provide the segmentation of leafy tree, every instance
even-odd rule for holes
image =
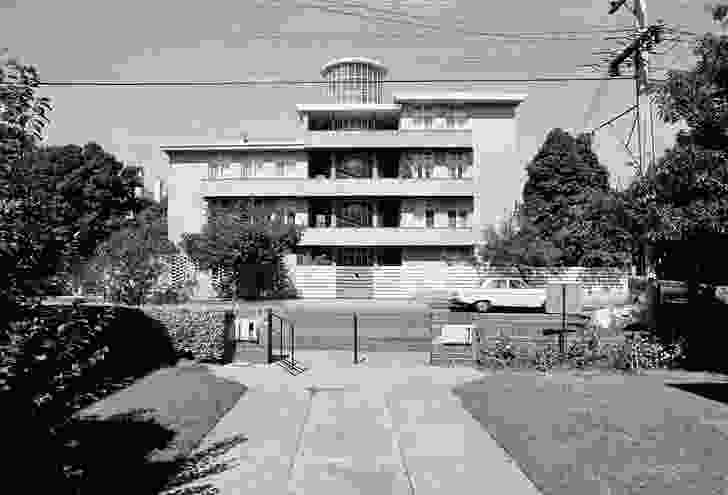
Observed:
[[[7,55],[7,51],[0,52],[0,177],[5,177],[11,174],[15,163],[27,153],[33,151],[41,139],[43,129],[48,122],[47,114],[50,110],[50,100],[38,95],[39,79],[35,68]],[[14,197],[6,184],[0,183],[0,267],[5,275],[0,283],[0,303],[6,312],[8,303],[13,304],[35,294],[35,291],[27,291],[27,276],[33,274],[39,261],[37,253],[33,251],[26,225],[27,213],[35,211],[42,205],[27,197]]]
[[[137,215],[135,219],[120,230],[113,232],[107,240],[100,246],[92,263],[97,273],[103,273],[106,281],[106,287],[113,301],[128,304],[143,304],[150,290],[165,268],[159,257],[176,253],[177,249],[168,239],[167,221],[162,206],[155,203]]]
[[[529,267],[553,265],[560,255],[559,249],[550,241],[540,237],[540,232],[526,219],[521,206],[517,204],[509,218],[500,227],[490,226],[485,233],[485,243],[480,252],[480,259],[489,265],[515,267],[523,277],[527,279]]]
[[[518,236],[518,243],[523,245],[520,252],[527,253],[529,243],[541,244],[535,251],[549,252],[550,256],[539,256],[543,261],[550,260],[556,264],[594,266],[624,265],[630,259],[630,252],[625,243],[629,237],[624,229],[621,202],[616,192],[610,189],[608,170],[601,164],[592,149],[590,136],[584,134],[574,137],[567,132],[557,128],[549,132],[544,143],[534,158],[527,166],[528,178],[523,190],[524,222],[529,228]]]
[[[551,266],[556,258],[557,260],[560,252],[551,242],[540,238],[539,231],[529,224],[525,224],[518,232],[508,236],[490,234],[482,253],[482,257],[495,265],[520,266]]]
[[[15,230],[24,232],[24,249],[36,260],[32,267],[21,268],[22,280],[34,284],[37,291],[59,290],[72,276],[77,284],[81,268],[94,253],[98,245],[127,222],[129,213],[140,210],[147,202],[135,196],[135,189],[141,185],[134,168],[127,168],[112,155],[104,151],[98,144],[90,143],[82,147],[73,145],[44,147],[28,153],[14,163],[12,169],[0,177],[0,181],[10,196],[25,205],[33,205],[18,210],[9,223]]]
[[[286,280],[285,267],[283,263],[283,255],[296,247],[302,233],[299,227],[282,223],[281,219],[269,220],[271,212],[264,208],[244,208],[238,211],[222,208],[212,208],[208,220],[201,233],[183,233],[182,248],[197,264],[201,270],[219,271],[236,274],[239,281],[241,265],[269,265],[273,267],[272,287],[265,288],[276,291],[285,289]]]
[[[677,134],[675,144],[654,164],[649,173],[637,179],[629,189],[636,206],[632,221],[642,226],[645,238],[651,241],[692,239],[705,235],[725,233],[728,229],[728,134],[728,36],[709,33],[696,42],[693,52],[697,58],[696,66],[688,70],[670,70],[664,83],[655,83],[650,89],[655,99],[661,118],[668,123],[683,123],[686,128]],[[714,7],[714,19],[724,20],[726,10],[722,4]]]
[[[37,70],[33,67],[22,63],[19,59],[8,56],[7,50],[0,50],[0,168],[7,169],[26,152],[34,149],[42,137],[43,130],[49,121],[47,115],[51,109],[50,100],[37,94],[39,83]],[[0,191],[1,196],[5,191]]]

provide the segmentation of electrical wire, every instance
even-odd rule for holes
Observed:
[[[626,152],[629,156],[634,164],[639,164],[639,158],[634,155],[629,147],[627,143],[625,143],[622,139],[618,137],[613,135],[623,146]],[[610,127],[614,128],[614,127],[613,123],[609,123]]]
[[[516,37],[527,36],[576,35],[581,35],[603,33],[615,33],[629,31],[633,31],[635,27],[626,25],[622,27],[618,26],[591,26],[591,29],[579,31],[556,31],[534,32],[502,33],[482,33],[495,36],[512,36]],[[393,15],[410,20],[428,21],[433,18],[430,16],[418,16],[405,11],[399,10],[385,9],[372,7],[362,2],[338,2],[339,5],[358,9],[379,14]],[[309,6],[313,8],[317,8],[316,4],[305,3],[301,2],[294,2],[299,5],[304,6]],[[329,2],[324,2],[326,7],[333,6],[337,6],[337,3]]]
[[[636,109],[638,105],[636,104],[631,106],[631,107],[612,118],[606,121],[590,131],[589,130],[589,134],[592,134],[599,130],[600,130],[608,125],[612,125],[615,121],[631,112]]]
[[[447,31],[469,36],[497,39],[506,42],[563,41],[563,40],[576,41],[582,41],[586,39],[593,39],[594,34],[612,34],[633,31],[635,28],[625,29],[615,29],[596,31],[576,31],[529,33],[500,33],[468,30],[456,27],[448,30],[441,25],[419,21],[416,17],[382,9],[376,9],[359,5],[356,7],[364,10],[375,11],[383,11],[389,13],[387,17],[369,15],[349,10],[341,9],[330,3],[326,4],[294,1],[295,5],[304,8],[311,8],[330,13],[355,17],[377,23],[408,25],[436,31]],[[402,17],[396,19],[389,17],[394,14]],[[592,35],[584,39],[583,35]]]
[[[632,122],[632,126],[628,137],[626,143],[627,147],[630,143],[635,129],[636,127],[637,117],[635,114],[635,117]]]
[[[318,86],[330,84],[325,80],[241,80],[219,81],[114,81],[82,80],[54,81],[40,81],[39,86],[50,87],[78,87],[82,86],[105,87],[219,87],[259,86]],[[381,84],[407,84],[412,85],[427,84],[474,84],[497,83],[551,83],[592,81],[619,81],[630,80],[634,79],[628,76],[608,77],[551,77],[546,76],[529,78],[477,79],[397,79],[380,81]],[[3,84],[9,86],[13,84]]]

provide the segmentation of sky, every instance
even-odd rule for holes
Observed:
[[[320,67],[335,57],[362,56],[379,59],[389,68],[389,79],[519,79],[533,77],[591,77],[605,75],[582,67],[600,61],[599,50],[620,49],[617,41],[600,38],[578,41],[507,42],[482,36],[465,35],[457,30],[514,33],[554,31],[586,31],[598,27],[631,27],[635,20],[626,9],[609,16],[609,0],[254,0],[191,2],[127,0],[123,2],[80,0],[57,2],[38,0],[0,0],[0,47],[38,68],[42,81],[198,81],[268,79],[320,80]],[[242,130],[252,139],[300,138],[294,105],[329,101],[323,86],[173,87],[71,87],[42,87],[41,94],[51,97],[54,108],[47,134],[47,144],[83,144],[93,140],[128,164],[142,164],[150,180],[167,177],[171,169],[159,145],[238,140]],[[518,166],[523,169],[538,150],[550,128],[560,127],[575,133],[594,128],[634,104],[634,82],[626,80],[528,84],[516,83],[406,86],[395,84],[385,86],[385,102],[391,101],[391,93],[459,91],[526,93],[527,99],[518,109]],[[693,0],[646,0],[649,23],[662,19],[666,24],[700,34],[716,30],[702,2]],[[595,150],[615,181],[624,184],[633,173],[624,144],[633,122],[629,115],[595,134]],[[688,43],[660,46],[668,53],[651,58],[656,67],[688,68],[694,62]],[[655,124],[655,146],[658,156],[672,143],[676,129],[657,120]],[[390,21],[397,18],[383,11],[401,11],[421,23],[438,26],[435,30]],[[368,19],[326,11],[314,5],[363,13]],[[518,191],[502,191],[509,201],[518,199]]]

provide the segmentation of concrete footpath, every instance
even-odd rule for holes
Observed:
[[[455,385],[484,377],[471,368],[439,368],[427,366],[427,353],[370,353],[366,362],[355,366],[351,363],[352,353],[344,351],[302,351],[295,356],[310,369],[299,376],[292,376],[279,366],[210,366],[217,375],[239,381],[249,387],[248,391],[202,442],[200,451],[236,435],[244,435],[246,440],[212,463],[230,463],[227,470],[194,482],[190,485],[212,484],[222,494],[256,493],[267,494],[434,494],[457,490],[461,493],[507,493],[513,495],[535,495],[539,492],[489,434],[463,409],[451,390]]]

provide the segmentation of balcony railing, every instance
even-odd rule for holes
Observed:
[[[434,245],[457,246],[470,245],[476,243],[478,239],[476,230],[471,227],[459,228],[439,227],[435,228],[411,227],[330,227],[326,228],[309,228],[304,231],[301,242],[301,246],[372,246],[376,247],[387,246],[419,246]]]
[[[317,179],[280,177],[282,178],[207,179],[201,181],[202,194],[206,196],[237,196],[242,195],[299,197],[304,196],[390,196],[394,197],[409,196],[472,196],[474,192],[474,181],[468,178],[458,179],[445,178],[401,179],[388,178],[370,179]]]
[[[308,148],[365,148],[369,147],[390,148],[428,148],[432,147],[443,148],[455,148],[472,147],[472,131],[466,130],[447,129],[449,130],[376,130],[354,131],[311,131],[304,138],[304,145]]]

